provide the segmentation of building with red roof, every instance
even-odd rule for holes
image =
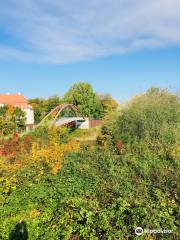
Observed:
[[[34,124],[34,112],[32,106],[29,104],[27,99],[22,95],[20,93],[14,94],[6,93],[8,94],[0,94],[0,107],[6,105],[22,108],[21,109],[25,112],[26,116],[26,129],[28,130],[32,128],[33,128]]]

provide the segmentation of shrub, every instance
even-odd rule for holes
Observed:
[[[0,107],[0,133],[2,136],[11,134],[17,131],[20,132],[25,129],[25,118],[26,120],[25,114],[20,108],[11,106],[2,106],[4,107]]]
[[[179,122],[178,112],[179,102],[178,97],[165,91],[153,89],[143,95],[138,97],[122,110],[120,116],[102,128],[102,135],[98,138],[99,146],[82,145],[82,147],[72,138],[77,135],[69,133],[67,129],[49,128],[35,131],[31,137],[20,138],[16,135],[2,146],[8,146],[15,159],[8,163],[7,159],[9,152],[6,148],[2,149],[3,157],[0,161],[2,168],[2,178],[0,178],[1,192],[0,198],[3,208],[0,209],[1,222],[0,229],[0,238],[4,240],[16,236],[24,237],[28,235],[31,240],[61,239],[74,240],[110,240],[143,239],[147,240],[170,239],[179,239],[178,225],[179,209],[179,177],[176,173],[179,165],[179,147],[177,130]],[[144,229],[167,229],[172,230],[172,234],[160,234],[150,235],[145,233],[140,237],[135,235],[134,231],[139,225]],[[17,163],[20,159],[21,163],[15,172],[13,162]],[[19,235],[15,234],[19,228]]]
[[[114,132],[110,135],[111,137],[111,141],[115,142],[119,139],[128,145],[132,146],[139,151],[147,149],[159,154],[159,155],[169,157],[173,145],[175,145],[180,139],[180,104],[179,97],[165,90],[155,89],[157,88],[152,88],[144,94],[140,95],[136,97],[131,101],[122,109],[118,118],[116,122],[113,127],[108,130]]]

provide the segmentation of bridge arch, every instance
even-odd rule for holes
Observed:
[[[68,108],[71,109],[77,116],[77,113],[81,113],[80,112],[77,106],[76,106],[72,104],[66,103],[62,103],[64,104],[61,104],[51,110],[41,121],[37,126],[41,126],[49,116],[53,115],[55,112],[55,117],[53,119],[50,123],[50,126],[54,125],[59,116],[64,109]],[[86,117],[82,116],[83,119],[86,119],[84,118]]]

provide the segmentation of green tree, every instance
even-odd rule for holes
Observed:
[[[115,139],[116,142],[119,139],[128,144],[133,145],[137,144],[140,148],[141,144],[142,144],[154,152],[157,152],[168,155],[168,154],[171,149],[180,139],[180,130],[179,132],[180,124],[180,102],[178,96],[167,91],[156,88],[150,88],[146,93],[139,95],[134,98],[121,110],[120,115],[115,123],[111,129],[112,135]]]
[[[93,118],[101,118],[103,115],[103,107],[101,103],[97,98],[95,93],[91,85],[85,82],[78,82],[80,83],[75,83],[67,92],[64,96],[64,101],[76,105],[79,109],[82,115]]]
[[[26,120],[25,113],[24,111],[17,107],[9,106],[2,106],[4,107],[0,107],[0,131],[2,135],[12,134],[13,132],[17,131],[21,131],[25,129],[25,124]]]
[[[116,100],[112,98],[110,94],[98,94],[96,95],[98,99],[101,103],[103,107],[103,114],[105,115],[110,114],[117,110],[119,105]]]
[[[39,123],[51,110],[57,106],[62,102],[61,98],[55,95],[48,98],[49,99],[37,98],[31,99],[29,100],[29,104],[31,104],[33,106],[34,112],[35,123]]]
[[[31,104],[33,108],[34,112],[34,117],[35,123],[39,123],[45,114],[46,110],[45,112],[44,105],[45,99],[41,98],[35,98],[33,99],[29,99],[29,104]]]

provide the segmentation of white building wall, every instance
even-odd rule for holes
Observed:
[[[81,129],[89,129],[89,119],[87,117],[83,123],[82,121],[82,124],[78,127]]]
[[[27,108],[25,109],[23,109],[26,115],[26,125],[29,125],[34,124],[34,113],[33,109]]]

